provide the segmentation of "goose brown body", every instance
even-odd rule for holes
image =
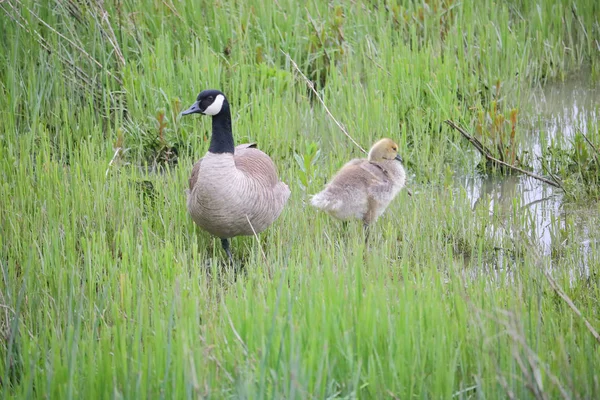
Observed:
[[[212,116],[212,132],[210,145],[207,153],[193,167],[189,182],[189,188],[187,192],[187,210],[196,224],[205,231],[220,238],[224,249],[232,263],[233,259],[229,246],[229,239],[236,236],[259,234],[271,225],[280,215],[290,195],[290,191],[287,185],[279,180],[275,165],[269,156],[257,148],[255,144],[243,144],[235,147],[232,133],[230,105],[222,92],[210,89],[201,92],[192,106],[180,115],[200,114]]]
[[[234,154],[227,153],[219,154],[208,153],[194,165],[189,182],[189,190],[187,202],[187,209],[195,223],[208,232],[220,238],[228,238],[262,232],[279,217],[290,195],[290,190],[286,184],[279,181],[276,168],[271,158],[252,144],[243,144],[236,146]]]
[[[405,172],[397,154],[397,145],[389,139],[382,139],[375,144],[369,153],[369,159],[354,159],[345,164],[333,177],[323,190],[312,197],[310,204],[338,219],[343,220],[354,218],[361,219],[366,226],[378,219],[405,184]]]

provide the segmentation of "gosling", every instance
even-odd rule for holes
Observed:
[[[311,202],[312,206],[325,212],[337,219],[346,220],[354,218],[362,220],[364,228],[368,231],[368,227],[379,218],[393,199],[405,185],[405,171],[402,165],[403,160],[398,154],[398,145],[390,139],[384,138],[375,143],[370,150],[367,159],[354,159],[345,164],[333,177],[323,190],[312,197]]]
[[[188,110],[181,112],[182,116],[198,113],[212,117],[212,134],[208,152],[193,167],[189,183],[187,202],[187,209],[193,220],[200,228],[221,239],[222,246],[233,265],[233,259],[228,239],[238,236],[259,234],[271,225],[280,215],[290,195],[290,190],[286,184],[279,180],[275,165],[269,156],[257,148],[255,143],[234,146],[230,106],[224,94],[217,90],[204,90],[198,95],[197,100]]]

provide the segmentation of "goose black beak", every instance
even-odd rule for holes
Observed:
[[[399,162],[403,163],[403,160],[401,156],[400,155],[396,155],[395,160],[399,161]]]
[[[199,106],[198,102],[195,102],[190,108],[180,113],[180,116],[190,115],[191,114],[198,113],[202,113],[202,112]]]

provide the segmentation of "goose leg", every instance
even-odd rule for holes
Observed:
[[[232,266],[233,264],[233,259],[232,254],[230,248],[229,240],[226,237],[225,239],[221,239],[221,244],[227,255],[231,264]]]
[[[368,202],[367,211],[363,217],[363,226],[365,233],[365,244],[367,243],[369,235],[369,225],[376,220],[376,211],[377,203],[372,197],[368,197]]]

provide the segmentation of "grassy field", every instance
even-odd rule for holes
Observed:
[[[145,0],[141,1],[6,0],[0,4],[0,391],[3,398],[110,398],[118,399],[225,398],[447,398],[545,398],[600,399],[600,344],[592,334],[600,328],[600,210],[591,171],[599,166],[592,149],[575,145],[576,169],[565,151],[555,169],[574,194],[553,223],[552,253],[543,255],[535,239],[533,215],[515,199],[511,212],[501,212],[485,201],[472,208],[465,190],[456,184],[459,173],[480,174],[478,153],[456,132],[442,122],[449,118],[487,139],[515,136],[507,149],[521,152],[518,139],[531,132],[517,121],[535,120],[525,95],[530,89],[586,71],[594,83],[600,80],[600,2],[593,0],[464,2],[450,0],[337,2]],[[242,275],[223,267],[224,255],[219,242],[196,228],[185,210],[185,190],[192,164],[208,150],[210,118],[177,116],[205,88],[223,89],[232,104],[235,143],[254,141],[273,158],[293,194],[280,219],[258,238],[245,237],[232,240],[234,258],[245,266]],[[360,222],[343,225],[309,207],[308,200],[345,161],[362,154],[332,121],[285,54],[289,55],[315,83],[329,109],[364,148],[382,136],[397,140],[406,163],[412,197],[404,189],[375,227],[365,247]],[[600,124],[588,119],[587,139],[600,145]],[[544,121],[537,121],[535,133],[544,137]],[[573,211],[586,203],[586,215]]]

